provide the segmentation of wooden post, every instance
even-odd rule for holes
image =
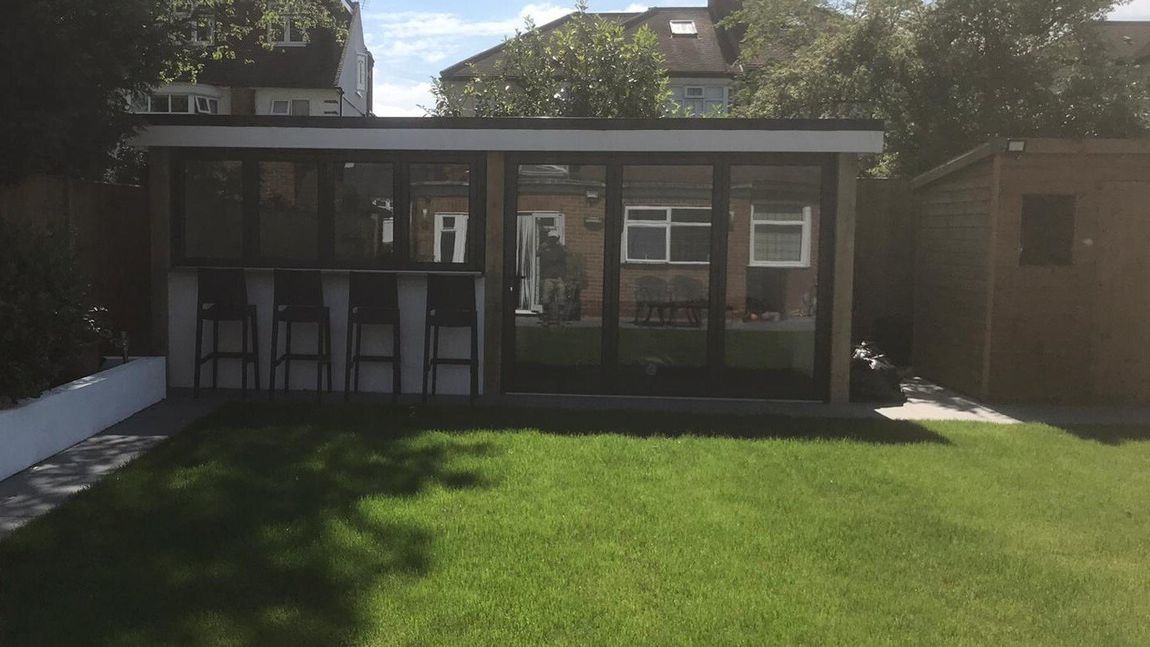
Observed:
[[[858,160],[855,154],[838,154],[837,207],[835,226],[835,262],[831,342],[830,398],[831,404],[844,404],[850,402],[850,369],[852,349],[852,326],[855,239]]]
[[[151,329],[153,350],[165,356],[169,355],[168,342],[168,275],[171,265],[171,153],[164,149],[149,149],[148,154],[147,178],[146,182],[150,228],[151,306]],[[169,371],[172,365],[169,361]]]
[[[486,171],[485,300],[484,362],[483,373],[484,381],[483,390],[484,395],[497,395],[501,393],[505,286],[503,274],[504,252],[505,171],[504,154],[490,151],[487,155]]]

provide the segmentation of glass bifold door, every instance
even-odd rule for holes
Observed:
[[[505,311],[510,320],[505,341],[505,390],[511,392],[804,399],[824,399],[826,384],[826,302],[819,279],[822,251],[833,239],[819,226],[828,203],[824,186],[832,167],[819,157],[801,163],[654,164],[643,161],[569,164],[512,162],[508,167],[514,219],[506,228],[505,287],[512,300]]]

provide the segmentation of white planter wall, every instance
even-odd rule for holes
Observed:
[[[194,377],[195,312],[197,299],[197,275],[195,270],[171,270],[168,281],[169,320],[168,379],[172,387],[191,388]],[[404,393],[419,394],[422,387],[423,340],[426,300],[426,277],[421,274],[399,275],[398,283],[401,314],[402,377]],[[346,271],[323,271],[324,299],[330,310],[332,326],[333,390],[343,392],[348,282]],[[273,293],[273,274],[271,270],[246,270],[249,301],[256,306],[258,312],[261,387],[267,389],[271,351],[271,313]],[[389,364],[363,363],[361,370],[361,391],[391,393],[392,369]],[[467,367],[439,366],[439,393],[445,395],[467,395],[470,388]],[[467,329],[444,329],[441,336],[440,357],[468,357],[470,338]],[[364,353],[391,354],[392,339],[389,327],[369,326],[363,330]],[[292,363],[290,390],[315,390],[315,363],[300,361]],[[293,328],[293,352],[312,353],[315,349],[316,331],[314,325],[295,324]],[[222,359],[219,363],[219,388],[238,389],[241,385],[240,361]],[[476,286],[479,326],[480,394],[483,390],[484,279],[476,277]],[[241,326],[237,323],[220,324],[220,350],[240,350]],[[211,388],[211,363],[202,367],[201,386]],[[204,354],[211,348],[211,324],[205,322]],[[283,365],[277,368],[277,388],[282,389]],[[281,327],[279,353],[283,352],[285,328]],[[249,367],[248,388],[254,388],[254,378]]]
[[[0,411],[0,480],[7,478],[86,439],[164,399],[166,395],[166,361],[161,357],[140,358],[50,390],[37,398],[24,401],[15,408]]]

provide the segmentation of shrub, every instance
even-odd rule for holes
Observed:
[[[20,399],[37,396],[54,385],[55,379],[76,356],[82,344],[92,339],[92,323],[87,305],[87,283],[78,265],[67,233],[17,225],[0,218],[0,408],[13,405]]]

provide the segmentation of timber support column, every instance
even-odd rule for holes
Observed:
[[[165,356],[169,355],[168,348],[168,276],[171,265],[171,205],[172,163],[170,151],[165,149],[152,149],[148,151],[146,186],[148,193],[151,283],[151,320],[152,352]],[[168,362],[169,371],[172,364]]]
[[[503,272],[504,254],[505,171],[504,153],[490,152],[486,158],[486,193],[485,206],[486,218],[485,235],[484,346],[483,391],[484,395],[499,395],[501,391],[505,289]]]
[[[837,164],[837,186],[835,222],[834,292],[831,324],[830,399],[831,404],[845,404],[850,402],[850,369],[852,350],[852,329],[854,260],[856,218],[858,160],[856,154],[839,154]]]

